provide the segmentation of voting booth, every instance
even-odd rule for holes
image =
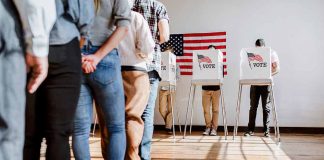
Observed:
[[[168,87],[170,93],[172,88],[176,89],[176,76],[177,72],[176,67],[176,55],[171,52],[171,51],[161,52],[161,70],[160,75],[162,80],[161,81],[159,84],[160,87]],[[173,136],[175,142],[175,132],[174,121],[175,123],[174,116],[174,107],[172,104],[171,108],[172,120],[172,124]],[[179,111],[177,114],[179,127],[180,133],[181,131],[181,127],[179,115]],[[171,97],[171,102],[174,97],[173,97],[171,93],[170,99]]]
[[[274,124],[275,137],[278,145],[280,141],[280,135],[275,100],[273,89],[273,81],[271,73],[272,64],[271,63],[271,54],[272,50],[268,47],[254,47],[250,48],[243,48],[240,53],[240,74],[239,87],[237,104],[236,111],[236,122],[234,127],[233,140],[237,134],[239,121],[240,107],[241,107],[242,87],[245,85],[268,85],[270,89],[269,97],[272,105],[272,112]]]
[[[240,59],[241,57],[240,66],[240,79],[270,79],[271,77],[271,48],[265,47],[255,47],[253,48],[243,48],[240,53]]]
[[[167,82],[175,82],[176,80],[176,56],[171,52],[162,52],[161,55],[161,75],[162,81]]]
[[[190,135],[191,133],[192,128],[193,110],[193,106],[195,98],[196,87],[198,86],[205,85],[219,85],[221,90],[220,100],[222,109],[222,113],[225,135],[225,139],[227,139],[228,132],[227,129],[226,115],[224,97],[222,85],[223,85],[223,53],[219,50],[212,49],[210,50],[194,51],[193,54],[193,72],[190,90],[188,103],[187,107],[185,125],[183,138],[185,138],[186,134],[187,123],[189,111],[189,108],[191,108],[190,125]]]
[[[219,50],[207,50],[203,51],[197,51],[193,52],[193,74],[192,79],[195,80],[216,80],[223,79],[223,53]]]

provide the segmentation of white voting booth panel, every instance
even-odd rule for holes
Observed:
[[[222,79],[223,77],[223,53],[219,50],[205,50],[203,51],[194,51],[193,54],[193,74],[192,79],[195,80],[209,80]]]
[[[241,58],[240,71],[240,79],[270,79],[271,77],[271,57],[270,52],[271,54],[271,48],[265,47],[255,47],[253,48],[243,48],[240,53]]]
[[[175,82],[176,78],[176,57],[173,53],[169,52],[162,52],[161,55],[161,75],[162,81],[169,82]]]

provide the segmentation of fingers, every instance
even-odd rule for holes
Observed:
[[[83,72],[88,74],[94,72],[96,70],[96,66],[92,63],[88,61],[84,61],[82,64],[82,68]]]
[[[29,80],[27,87],[29,93],[33,94],[45,79],[47,75],[47,72],[43,71],[45,70],[40,70],[35,72],[33,70],[32,75],[32,76]]]

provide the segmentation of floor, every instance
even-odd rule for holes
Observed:
[[[160,131],[154,134],[152,149],[152,159],[218,159],[241,160],[270,160],[274,159],[285,160],[304,160],[308,159],[315,160],[324,160],[324,135],[320,134],[311,135],[309,134],[281,134],[281,142],[278,146],[275,142],[273,137],[269,138],[262,137],[262,134],[256,134],[256,136],[249,137],[237,136],[234,141],[232,136],[228,136],[228,140],[225,140],[224,136],[202,136],[200,132],[195,132],[183,139],[182,134],[177,134],[174,141],[173,136]],[[97,160],[101,159],[100,138],[98,137],[93,137],[90,139],[91,155],[93,160]],[[46,146],[44,143],[41,151],[43,156],[44,156]],[[238,134],[242,136],[242,133]]]

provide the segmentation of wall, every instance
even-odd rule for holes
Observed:
[[[261,37],[266,40],[266,44],[276,50],[279,56],[281,64],[281,71],[279,75],[275,76],[275,93],[280,125],[287,127],[324,127],[324,83],[322,83],[324,76],[324,35],[324,0],[284,0],[272,0],[270,1],[262,0],[160,0],[164,3],[168,10],[170,18],[171,33],[184,33],[218,31],[227,31],[227,45],[228,75],[225,80],[225,97],[227,113],[227,118],[229,125],[233,125],[235,120],[234,116],[237,98],[239,71],[239,52],[241,48],[246,47],[253,46],[256,39]],[[181,124],[184,120],[188,97],[189,89],[190,77],[183,75],[178,83],[175,108],[180,110]],[[243,91],[243,97],[240,121],[240,125],[246,126],[248,121],[249,99],[249,88],[245,87]],[[201,104],[201,90],[199,89],[196,95],[194,125],[203,125],[204,121]],[[158,105],[155,112],[155,124],[163,124],[163,121],[158,111]],[[259,107],[257,125],[262,126],[262,112]],[[220,120],[218,124],[223,124]]]

